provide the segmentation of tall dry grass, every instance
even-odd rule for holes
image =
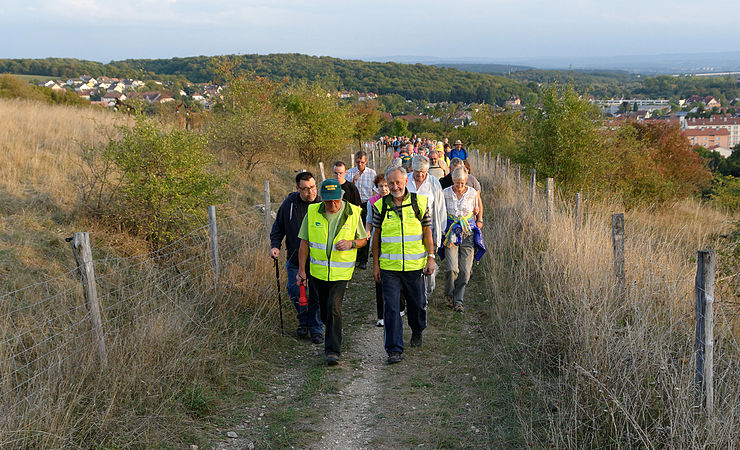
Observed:
[[[2,99],[0,103],[0,170],[0,188],[3,192],[3,199],[12,198],[28,201],[32,196],[53,197],[53,202],[67,207],[76,201],[78,194],[75,184],[82,162],[79,150],[81,146],[103,145],[114,130],[114,125],[126,122],[125,116],[98,109],[63,106],[54,106],[32,101]]]
[[[279,202],[293,188],[293,171],[302,164],[283,158],[279,163],[261,166],[248,173],[239,170],[238,162],[228,155],[218,155],[221,165],[235,171],[228,202],[218,208],[222,277],[215,289],[206,227],[195,231],[173,246],[148,255],[147,242],[79,215],[79,181],[83,176],[83,147],[102,148],[115,133],[115,125],[129,122],[127,117],[105,111],[2,100],[0,106],[0,324],[4,338],[0,343],[0,448],[151,447],[183,447],[200,441],[208,432],[209,422],[223,420],[255,382],[251,379],[262,348],[276,335],[277,323],[274,273],[267,249],[263,218],[255,205],[262,202],[262,181],[271,180],[272,202]],[[91,234],[108,356],[105,370],[97,360],[90,332],[89,319],[71,250],[63,238],[83,229]]]
[[[541,192],[533,210],[529,206],[528,188],[524,186],[518,198],[512,185],[484,175],[490,187],[486,212],[487,278],[492,294],[490,311],[491,337],[508,343],[511,358],[522,367],[522,377],[509,387],[536,404],[536,408],[520,407],[519,415],[530,446],[581,447],[736,447],[740,439],[740,382],[737,376],[740,363],[740,347],[732,328],[735,315],[729,304],[718,303],[716,316],[715,373],[715,414],[709,418],[696,404],[694,384],[694,282],[697,250],[723,245],[718,236],[732,230],[734,218],[691,199],[660,207],[631,210],[625,214],[626,287],[619,290],[614,276],[611,237],[611,214],[623,211],[619,203],[606,201],[587,203],[576,249],[572,199],[557,199],[553,220],[546,225]],[[738,291],[726,281],[718,281],[716,299],[732,300]]]

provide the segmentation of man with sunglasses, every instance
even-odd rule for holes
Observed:
[[[279,256],[282,242],[285,238],[286,252],[287,290],[292,303],[296,309],[299,326],[296,331],[297,338],[304,339],[310,338],[313,343],[319,344],[324,342],[323,330],[318,301],[318,295],[315,291],[314,286],[308,285],[308,307],[299,305],[300,288],[296,281],[299,265],[299,248],[301,240],[297,236],[310,204],[319,203],[317,196],[317,185],[314,176],[309,172],[301,172],[296,177],[296,191],[288,195],[279,208],[270,233],[271,247],[271,256],[276,260]]]

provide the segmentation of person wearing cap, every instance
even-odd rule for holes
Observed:
[[[323,330],[316,293],[311,294],[314,285],[309,285],[308,307],[299,306],[300,289],[296,281],[296,276],[299,266],[299,248],[301,240],[297,235],[310,204],[318,203],[316,180],[310,172],[301,172],[296,177],[296,191],[288,195],[279,208],[270,233],[271,248],[270,252],[271,258],[278,259],[283,239],[285,240],[286,259],[285,266],[287,273],[287,290],[289,297],[297,312],[298,327],[295,333],[299,339],[310,339],[315,344],[320,344],[324,342]]]
[[[400,295],[403,291],[406,300],[408,324],[412,331],[410,343],[412,347],[422,346],[422,333],[427,324],[427,300],[423,275],[433,273],[435,268],[435,251],[431,228],[432,223],[426,197],[409,192],[405,169],[393,165],[386,172],[385,176],[391,193],[373,202],[372,217],[373,233],[373,274],[376,282],[381,283],[384,300],[384,345],[388,358],[388,364],[399,363],[403,358],[404,347],[402,319],[400,313]]]
[[[327,179],[322,183],[320,193],[322,202],[310,205],[297,236],[301,239],[298,258],[299,268],[295,279],[299,282],[307,280],[306,260],[309,260],[308,282],[315,287],[322,321],[325,326],[325,352],[327,365],[337,365],[341,354],[342,334],[342,316],[341,309],[344,293],[353,274],[358,249],[366,245],[367,236],[361,220],[361,208],[342,199],[343,191],[337,179]]]
[[[450,153],[450,159],[457,157],[464,161],[468,158],[468,154],[467,150],[463,148],[462,142],[459,139],[455,141],[454,146]]]

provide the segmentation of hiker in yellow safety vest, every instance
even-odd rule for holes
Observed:
[[[325,347],[326,361],[328,365],[338,365],[342,340],[342,322],[341,305],[347,285],[353,274],[357,255],[357,249],[365,246],[368,238],[361,219],[361,208],[342,200],[343,189],[337,179],[327,179],[322,184],[320,192],[322,202],[310,205],[298,234],[301,241],[299,248],[299,267],[296,278],[299,283],[306,280],[306,260],[309,259],[310,271],[307,280],[317,294],[322,321],[326,328],[325,335]]]
[[[372,224],[374,229],[373,238],[373,270],[375,281],[381,283],[385,302],[384,309],[385,349],[388,355],[388,364],[400,362],[403,358],[404,349],[402,320],[400,314],[400,292],[405,293],[408,323],[412,331],[410,346],[417,347],[422,345],[422,331],[426,328],[427,316],[427,299],[423,274],[430,275],[435,271],[435,251],[431,228],[432,224],[426,196],[408,192],[406,172],[402,167],[393,166],[386,171],[386,178],[391,193],[374,202]]]

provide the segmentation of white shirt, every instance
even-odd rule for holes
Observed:
[[[441,246],[442,237],[446,224],[446,209],[444,206],[445,202],[443,190],[437,178],[432,175],[428,174],[426,179],[417,190],[413,172],[407,175],[407,188],[409,192],[425,195],[428,199],[427,203],[432,221],[432,233],[436,248]]]
[[[358,189],[362,203],[367,202],[369,198],[374,195],[374,180],[376,176],[376,172],[367,166],[354,185]],[[356,167],[353,167],[346,172],[345,179],[351,182],[360,170]]]
[[[466,191],[459,200],[453,189],[453,185],[444,189],[443,191],[446,207],[446,213],[451,216],[456,217],[465,217],[471,214],[478,205],[477,191],[468,185]]]

